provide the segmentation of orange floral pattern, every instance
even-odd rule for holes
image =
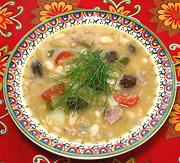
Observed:
[[[175,129],[176,131],[180,131],[180,105],[179,104],[175,104],[173,107],[173,111],[171,111],[169,120],[168,121],[173,124],[175,125]]]
[[[39,6],[39,8],[36,8],[31,11],[36,17],[30,22],[33,24],[37,24],[46,20],[56,15],[64,13],[78,8],[79,2],[81,0],[37,0],[37,2]]]
[[[174,3],[170,2],[166,4],[162,4],[161,7],[161,8],[162,9],[158,10],[158,15],[159,13],[158,19],[164,21],[164,23],[163,21],[164,25],[169,27],[170,25],[171,27],[171,28],[175,30],[175,29],[179,28],[180,30],[180,3]]]
[[[175,69],[176,67],[178,74],[177,72],[177,76],[179,76],[180,78],[180,52],[178,52],[177,56],[173,56],[173,57],[175,61]]]
[[[33,163],[41,162],[50,163],[50,160],[46,157],[42,155],[35,155],[33,159]],[[51,162],[54,163],[71,163],[71,160],[68,158],[59,157],[55,159]]]
[[[7,27],[7,24],[13,24],[13,21],[8,18],[12,15],[13,12],[7,12],[7,8],[4,8],[0,10],[0,28],[5,29],[6,31]]]
[[[9,37],[13,34],[11,33],[13,32],[9,31],[9,25],[15,25],[16,30],[20,30],[22,27],[22,25],[20,21],[15,18],[20,15],[23,11],[25,9],[21,6],[18,6],[17,8],[19,11],[14,16],[13,12],[10,11],[10,6],[14,6],[15,4],[15,2],[13,1],[8,1],[2,5],[0,5],[0,35],[4,36],[5,37]]]
[[[160,1],[158,0],[154,0],[154,4],[156,5],[156,8],[152,8],[148,10],[154,15],[151,20],[151,22],[157,23],[157,33],[162,32],[168,31],[169,36],[172,37],[177,35],[180,31],[180,4],[179,0],[172,0],[171,2],[168,0],[164,0]]]
[[[176,35],[180,32],[180,13],[179,0],[157,0],[155,1],[159,1],[159,2],[155,4],[156,8],[150,10],[153,14],[154,15],[151,21],[157,23],[157,32],[160,32],[167,31],[171,37],[175,36]],[[77,8],[79,4],[79,0],[66,0],[36,0],[38,5],[39,5],[38,8],[32,9],[32,13],[36,16],[35,17],[32,21],[33,24],[37,24],[51,17],[60,13],[63,13]],[[15,22],[11,21],[10,16],[11,17],[13,13],[9,11],[9,8],[0,8],[0,30],[4,30],[4,31],[9,29],[10,24],[15,24]],[[174,134],[175,130],[180,132],[179,128],[180,124],[180,105],[176,104],[175,104],[173,108],[173,110],[168,121],[169,121],[172,126],[172,133]],[[0,92],[2,89],[2,83],[1,83],[4,72],[5,66],[7,62],[9,55],[9,53],[8,46],[2,46],[4,47],[0,47]],[[125,15],[129,15],[131,11],[126,10],[126,6],[114,7],[110,5],[109,4],[109,9],[110,11]],[[180,75],[180,53],[179,51],[178,56],[174,56],[175,64],[176,68],[178,71],[179,77]],[[113,160],[108,160],[107,162],[112,161],[112,163],[122,163],[123,161],[118,157],[114,158],[111,159]],[[70,158],[66,161],[65,157],[57,159],[53,160],[53,162],[71,162]],[[126,158],[126,159],[125,163],[135,163],[137,159],[133,158]],[[180,133],[178,133],[177,137],[180,137]],[[105,162],[103,159],[102,162]],[[174,138],[175,136],[171,137]],[[70,5],[71,7],[68,6]]]
[[[124,162],[123,161],[118,159],[119,158],[113,158],[112,163],[136,163],[136,159],[133,157],[130,158]]]
[[[61,14],[72,10],[73,6],[72,8],[72,5],[66,5],[65,2],[53,2],[50,4],[45,4],[44,7],[44,11],[43,9],[40,13],[41,18],[40,16],[40,21],[45,21],[47,19],[59,14]]]
[[[5,68],[6,66],[7,60],[8,62],[9,55],[10,53],[8,49],[8,46],[7,45],[0,48],[0,82],[2,82],[3,77]]]
[[[115,6],[109,5],[109,11],[118,13],[123,15],[127,15],[131,12],[129,11],[124,9],[124,6],[121,6],[118,8],[113,7]]]

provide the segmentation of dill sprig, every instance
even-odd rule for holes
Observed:
[[[93,50],[93,47],[90,45],[86,46],[85,44],[86,49],[83,52],[79,53],[79,56],[73,59],[72,65],[65,71],[65,76],[59,75],[54,79],[58,83],[65,83],[66,89],[63,95],[55,97],[52,101],[51,104],[53,108],[63,107],[65,111],[69,112],[72,111],[79,111],[94,106],[94,108],[98,108],[99,106],[103,106],[107,104],[107,99],[111,92],[111,88],[109,83],[108,82],[109,80],[114,81],[115,84],[117,81],[116,72],[121,73],[123,72],[123,64],[120,63],[122,62],[116,61],[111,64],[108,63],[104,53],[103,54],[103,50]],[[82,99],[87,103],[91,105],[86,105],[86,107],[78,107],[81,109],[76,109],[76,107],[73,109],[67,106],[67,101],[72,98],[74,100],[76,99],[73,97],[78,97],[77,100],[78,101],[80,97]],[[103,102],[99,99],[103,97],[105,97],[104,101]]]

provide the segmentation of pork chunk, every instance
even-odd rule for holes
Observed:
[[[110,107],[112,108],[108,108],[105,113],[105,117],[104,118],[107,123],[112,124],[114,123],[122,117],[123,113],[123,109],[119,107]]]

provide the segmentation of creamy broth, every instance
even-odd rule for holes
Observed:
[[[94,143],[102,141],[106,141],[112,139],[117,138],[128,132],[140,123],[147,114],[153,104],[156,94],[157,85],[156,72],[150,56],[140,44],[125,33],[116,29],[99,25],[81,25],[62,30],[43,41],[36,49],[28,60],[24,70],[23,83],[23,93],[28,107],[36,119],[50,132],[55,134],[60,137],[71,141],[87,143]],[[108,105],[106,106],[111,108],[116,107],[122,108],[123,112],[120,118],[115,122],[109,123],[105,120],[105,116],[107,109],[97,108],[91,108],[78,112],[72,112],[68,113],[64,112],[63,108],[58,108],[54,110],[49,108],[49,103],[42,98],[42,93],[56,84],[52,79],[58,74],[64,74],[65,72],[73,63],[65,64],[54,64],[57,57],[62,51],[70,51],[74,56],[72,57],[78,57],[78,53],[85,50],[84,46],[79,45],[79,41],[88,43],[89,44],[93,43],[93,49],[102,49],[104,54],[108,53],[110,51],[116,51],[119,59],[126,57],[129,59],[129,63],[124,66],[124,72],[117,77],[117,82],[112,89],[116,90],[110,94],[107,101]],[[138,96],[138,102],[132,106],[126,106],[121,104],[113,98],[116,92],[126,95],[134,95]],[[136,79],[136,84],[129,88],[124,88],[119,82],[124,74],[133,75]],[[41,63],[42,73],[40,77],[35,76],[32,71],[32,62],[36,60]]]

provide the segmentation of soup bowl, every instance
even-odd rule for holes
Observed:
[[[130,17],[110,12],[98,10],[79,10],[56,16],[36,26],[23,37],[16,46],[9,58],[4,77],[3,88],[5,101],[10,115],[17,126],[21,131],[24,134],[33,142],[43,148],[53,153],[70,158],[85,159],[101,159],[122,154],[131,150],[141,145],[153,136],[163,124],[167,118],[170,112],[175,98],[176,90],[176,77],[173,63],[169,53],[164,45],[156,35],[149,29],[138,21]],[[91,143],[81,143],[68,141],[49,132],[34,118],[25,101],[22,91],[22,78],[25,65],[28,59],[32,54],[35,48],[44,40],[53,34],[63,29],[79,25],[82,24],[100,24],[105,26],[109,26],[127,33],[131,38],[136,40],[144,47],[154,63],[157,73],[158,82],[157,96],[152,107],[142,121],[137,126],[127,133],[116,139],[109,140],[105,142],[100,142],[95,144]]]

